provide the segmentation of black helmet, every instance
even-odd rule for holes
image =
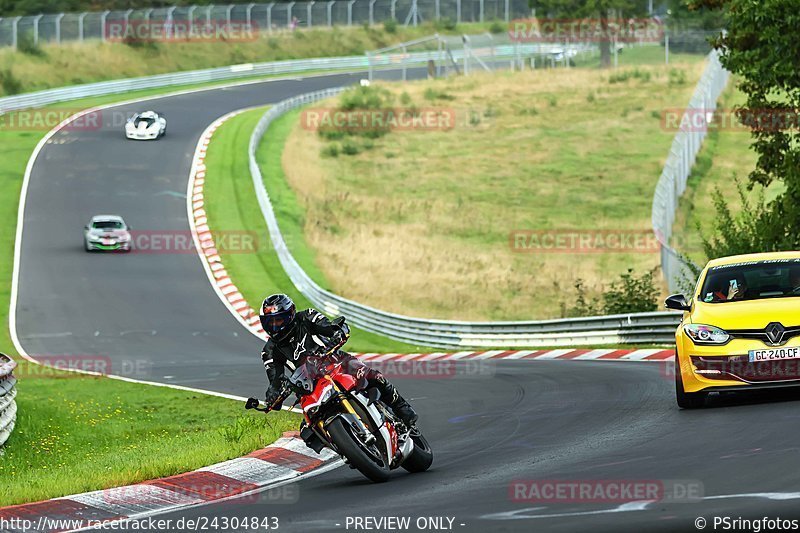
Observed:
[[[260,319],[262,326],[266,333],[272,337],[279,337],[282,332],[287,331],[293,323],[296,313],[296,308],[294,302],[286,294],[273,294],[265,299],[262,304]]]

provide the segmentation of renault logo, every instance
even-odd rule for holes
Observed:
[[[767,325],[765,329],[765,333],[770,344],[777,345],[782,344],[785,331],[784,326],[778,322],[774,322]]]

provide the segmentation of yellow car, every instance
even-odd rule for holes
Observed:
[[[735,256],[711,260],[703,270],[690,300],[679,294],[667,297],[666,308],[685,311],[676,333],[677,349],[675,363],[676,399],[680,408],[698,408],[704,405],[708,393],[800,385],[800,252],[778,252]]]

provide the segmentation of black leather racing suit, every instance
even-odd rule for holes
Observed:
[[[266,396],[280,388],[280,378],[287,370],[291,373],[299,366],[303,364],[308,356],[314,355],[347,339],[350,330],[343,323],[339,325],[330,321],[325,315],[313,309],[298,312],[290,328],[277,339],[269,338],[262,351],[261,357],[271,386]],[[413,425],[417,416],[409,404],[385,378],[379,371],[370,368],[353,356],[341,350],[336,350],[335,355],[341,363],[344,371],[358,379],[358,388],[376,387],[381,393],[381,401],[388,405],[395,413],[409,425]]]

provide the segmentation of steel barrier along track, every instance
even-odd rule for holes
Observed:
[[[294,74],[313,71],[365,71],[369,69],[388,70],[425,66],[429,60],[442,60],[441,51],[431,50],[404,55],[354,56],[289,60],[239,65],[93,83],[46,90],[0,98],[0,114],[12,111],[39,107],[84,98],[124,93],[139,90],[177,86],[287,74]],[[505,44],[484,49],[483,53],[492,55],[495,61],[511,62],[520,55],[547,53],[551,49],[560,49],[559,45],[513,45]],[[464,50],[452,50],[452,56],[457,61],[464,59]],[[572,45],[572,49],[579,51],[586,50],[589,45]]]
[[[447,349],[478,348],[510,348],[548,346],[590,346],[628,344],[668,344],[674,342],[675,329],[680,321],[681,313],[659,312],[539,321],[469,322],[416,318],[382,311],[339,296],[319,286],[302,268],[290,252],[280,231],[277,219],[256,158],[256,151],[271,123],[288,112],[311,103],[338,95],[347,88],[340,87],[301,95],[283,101],[271,107],[262,117],[254,130],[249,143],[249,166],[257,198],[272,242],[281,264],[294,285],[318,309],[329,315],[345,315],[351,323],[365,330],[415,345]]]
[[[17,412],[17,408],[15,400],[16,394],[16,379],[13,374],[13,371],[16,367],[16,363],[7,355],[0,353],[0,446],[2,446],[9,438],[16,424]]]

